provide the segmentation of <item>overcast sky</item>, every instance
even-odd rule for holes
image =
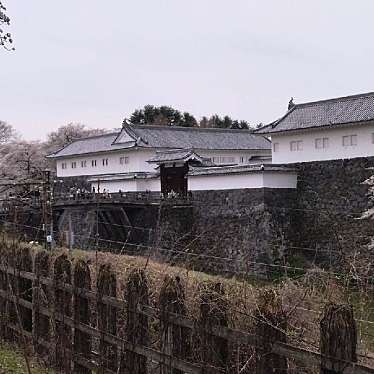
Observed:
[[[284,114],[291,95],[298,102],[341,96],[374,90],[373,0],[219,0],[63,0],[3,0],[12,20],[11,31],[15,40],[16,52],[0,51],[0,119],[9,122],[28,139],[35,139],[68,122],[81,122],[89,126],[111,128],[120,127],[123,118],[146,104],[169,105],[196,115],[227,114],[236,119],[244,119],[254,124],[269,122]]]

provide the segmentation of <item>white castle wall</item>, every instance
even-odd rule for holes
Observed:
[[[272,155],[272,162],[276,164],[304,162],[355,158],[362,157],[374,156],[374,123],[364,125],[345,126],[340,128],[321,129],[315,130],[310,130],[296,134],[271,134],[273,148]],[[357,145],[343,145],[343,136],[350,136],[356,134]],[[328,146],[325,148],[316,148],[316,139],[328,138]],[[291,142],[302,141],[302,149],[291,151]]]
[[[87,176],[133,172],[146,171],[154,171],[154,165],[152,165],[147,162],[154,154],[154,150],[142,149],[130,149],[120,151],[80,156],[61,159],[57,159],[56,165],[58,177],[66,177]],[[128,157],[128,164],[120,164],[120,157]],[[82,167],[81,162],[86,160],[86,167]],[[108,159],[108,165],[103,165],[103,160],[105,160]],[[96,160],[96,166],[92,166],[92,160]],[[76,168],[72,168],[72,163],[76,162]],[[64,170],[61,164],[66,163],[66,167]]]
[[[155,170],[156,165],[146,162],[156,154],[156,149],[139,149],[133,148],[112,152],[105,152],[89,155],[65,158],[56,160],[57,176],[62,177],[91,176],[97,175],[112,174],[131,172],[149,172]],[[247,164],[251,162],[251,156],[256,155],[267,155],[271,157],[270,150],[260,151],[238,151],[196,150],[201,156],[218,159],[218,164],[222,164],[224,159],[232,158],[234,164]],[[120,164],[120,157],[128,157],[129,162],[126,164]],[[86,161],[86,167],[82,167],[81,161]],[[92,160],[96,160],[96,166],[92,166]],[[107,158],[108,164],[102,164]],[[72,167],[75,161],[76,167]],[[64,162],[66,167],[62,168]]]
[[[297,184],[297,174],[295,173],[286,172],[258,171],[259,172],[254,172],[239,174],[226,174],[210,175],[188,176],[188,189],[192,191],[217,190],[253,189],[260,188],[296,188]]]
[[[253,172],[240,174],[198,175],[200,176],[188,176],[188,191],[219,190],[251,189],[264,188],[295,189],[297,186],[297,176],[296,172],[264,171]],[[114,193],[120,190],[124,192],[137,191],[146,191],[161,192],[160,178],[148,178],[150,179],[112,180],[99,180],[100,192],[104,192],[104,188],[108,192]],[[91,182],[97,192],[98,186],[98,182]]]

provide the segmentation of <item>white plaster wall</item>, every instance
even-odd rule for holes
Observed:
[[[120,190],[123,192],[136,192],[147,191],[161,192],[160,178],[153,178],[151,179],[140,179],[122,180],[104,181],[100,181],[100,192],[102,193],[104,189],[111,193],[116,193]],[[91,182],[91,188],[95,186],[96,193],[98,190],[98,182]]]
[[[82,176],[99,175],[117,173],[148,171],[154,171],[155,166],[148,163],[147,160],[154,156],[154,151],[146,149],[132,149],[128,150],[125,150],[107,153],[103,153],[89,156],[82,156],[63,159],[57,159],[56,167],[58,177],[67,177]],[[129,157],[129,163],[121,165],[120,162],[120,157],[125,157]],[[104,159],[108,159],[108,165],[103,167],[102,160]],[[87,167],[81,167],[81,161],[87,161]],[[97,160],[97,166],[92,168],[92,160]],[[77,167],[73,169],[70,164],[76,161]],[[62,164],[64,161],[67,165],[67,169],[62,169]]]
[[[156,165],[146,162],[155,155],[156,151],[149,149],[124,149],[124,150],[93,155],[80,156],[56,160],[57,177],[64,177],[87,176],[120,173],[154,171]],[[247,164],[252,162],[248,159],[254,155],[271,155],[270,151],[222,151],[196,150],[201,156],[210,158],[217,157],[235,157],[234,163],[239,164]],[[129,157],[129,163],[120,165],[120,157]],[[108,158],[108,165],[103,165],[102,160]],[[92,160],[96,160],[96,167],[92,167]],[[86,161],[86,167],[81,166],[81,161]],[[62,163],[66,163],[67,169],[62,169]],[[72,162],[76,162],[76,168],[72,168]],[[240,163],[240,157],[244,157],[244,162]]]
[[[119,192],[119,190],[122,190],[123,192],[128,191],[137,191],[137,185],[136,180],[126,180],[128,181],[122,180],[124,181],[100,181],[100,193],[101,193],[105,190],[111,193]],[[92,182],[90,187],[95,187],[96,192],[98,192],[98,183],[96,182]]]
[[[229,151],[223,150],[219,151],[211,150],[196,150],[197,153],[203,157],[207,157],[212,159],[213,161],[213,157],[234,157],[235,159],[235,164],[248,164],[251,163],[250,157],[256,155],[256,156],[261,155],[268,156],[272,155],[270,150],[247,151],[246,150],[240,151]],[[244,157],[244,162],[242,163],[240,161],[240,157]]]
[[[150,179],[140,179],[137,184],[138,186],[138,191],[150,191],[161,192],[161,183],[160,178],[152,178]]]
[[[204,175],[200,176],[189,176],[188,181],[188,189],[192,191],[207,190],[222,190],[233,189],[256,188],[296,188],[297,182],[297,175],[293,173],[269,172],[259,172],[254,173],[240,174]]]
[[[272,134],[272,143],[279,143],[279,152],[272,152],[272,163],[286,163],[303,162],[325,160],[341,159],[370,156],[374,156],[374,146],[373,142],[374,124],[368,125],[358,125],[341,128],[318,130],[312,130],[303,133],[288,135]],[[315,149],[315,138],[329,137],[329,145],[327,149]],[[343,146],[343,142],[342,137],[346,135],[357,135],[357,146]],[[303,149],[300,151],[290,151],[290,141],[303,140]]]
[[[291,188],[293,189],[297,187],[297,177],[296,173],[270,172],[272,171],[260,172],[261,171],[244,174],[230,174],[214,175],[192,176],[188,176],[188,189],[192,191],[207,190],[226,190],[230,189],[259,188]],[[161,192],[160,178],[153,178],[151,179],[136,179],[126,180],[100,181],[100,192],[103,192],[104,189],[112,193],[118,192],[120,190],[124,192],[129,191],[150,191]],[[90,184],[97,190],[97,181]]]
[[[289,172],[288,173],[276,172],[267,172],[263,173],[263,187],[266,188],[285,188],[296,189],[297,187],[297,172],[293,173]]]

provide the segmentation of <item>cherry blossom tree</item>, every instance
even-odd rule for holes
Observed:
[[[6,27],[10,25],[10,19],[7,15],[6,13],[6,9],[1,0],[0,3],[0,46],[8,50],[14,50],[13,46],[12,48],[11,46],[13,42],[11,34],[3,29],[4,25]]]

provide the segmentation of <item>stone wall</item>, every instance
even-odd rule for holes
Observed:
[[[363,213],[374,206],[368,192],[369,186],[364,182],[374,174],[374,157],[342,160],[302,163],[291,165],[298,170],[298,190],[278,189],[258,189],[215,191],[193,191],[193,227],[192,244],[187,248],[191,252],[200,253],[208,256],[204,262],[200,257],[194,261],[189,257],[189,263],[203,265],[203,270],[233,273],[272,273],[280,268],[260,264],[279,264],[293,267],[318,266],[336,271],[351,269],[353,256],[362,265],[364,256],[371,258],[370,249],[374,240],[374,225],[371,219],[362,219]]]
[[[374,227],[371,220],[359,219],[373,205],[368,195],[368,185],[363,183],[374,173],[374,157],[343,160],[303,163],[291,165],[298,170],[298,189],[254,189],[207,191],[194,191],[187,202],[168,200],[149,203],[142,208],[132,207],[124,201],[130,197],[115,202],[109,211],[101,206],[99,234],[113,250],[120,250],[139,255],[152,254],[153,258],[205,271],[229,274],[250,274],[254,273],[268,275],[279,269],[274,264],[296,266],[295,257],[301,257],[302,266],[314,264],[336,270],[346,266],[352,255],[359,251],[361,255],[373,243]],[[97,215],[94,208],[74,208],[64,207],[65,215],[59,215],[57,224],[63,241],[68,230],[68,213],[72,215],[76,246],[91,249],[96,227]],[[112,239],[121,243],[126,242],[130,245],[122,248],[122,244],[110,243]],[[129,235],[127,219],[134,228]]]
[[[290,244],[295,247],[294,252],[302,253],[309,260],[338,269],[341,262],[355,251],[368,245],[374,236],[374,226],[371,220],[364,220],[360,219],[363,213],[373,205],[368,195],[368,185],[362,183],[374,174],[374,170],[370,170],[374,165],[374,157],[369,158],[358,158],[346,160],[324,161],[295,164],[291,165],[298,169],[297,205],[292,214],[293,228],[290,238]]]
[[[226,190],[222,191],[199,191],[193,192],[193,204],[194,208],[193,233],[190,244],[186,249],[191,253],[201,253],[201,257],[190,256],[188,260],[190,265],[205,271],[246,275],[255,273],[260,274],[269,274],[272,270],[271,264],[282,259],[290,228],[291,220],[288,210],[283,208],[293,207],[295,203],[295,190],[287,189],[265,189]]]

